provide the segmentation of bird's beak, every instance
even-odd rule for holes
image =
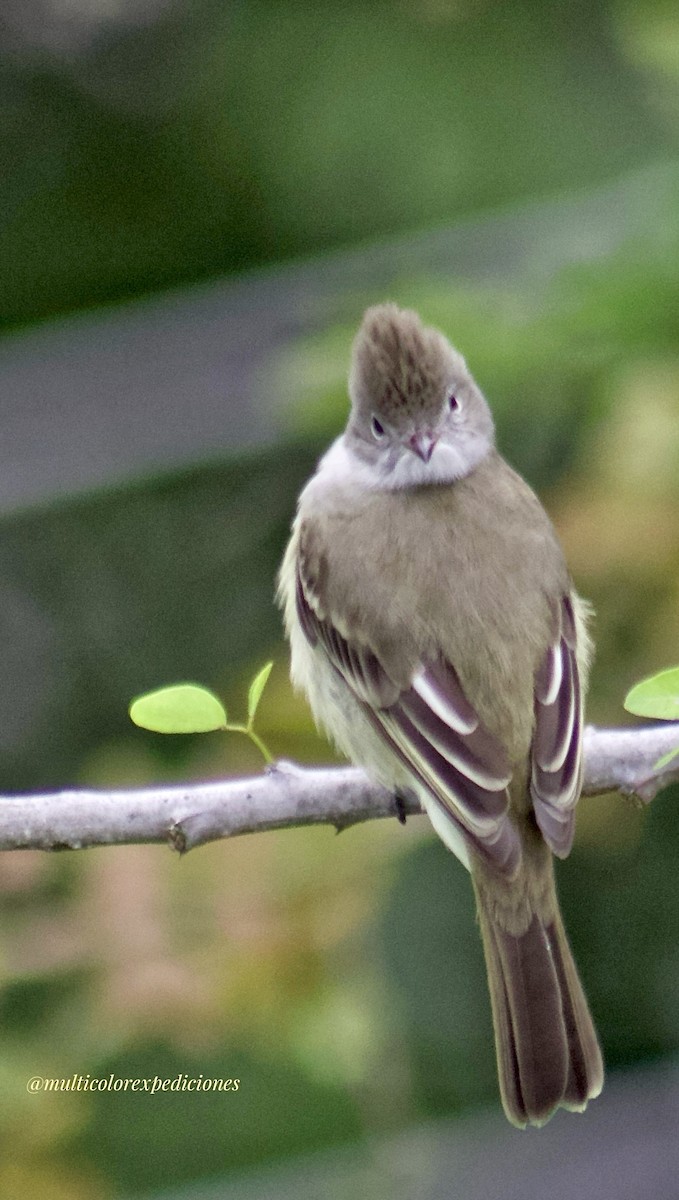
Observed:
[[[430,461],[433,451],[437,443],[438,437],[430,433],[414,433],[408,440],[407,444],[408,448],[420,458],[425,464]]]

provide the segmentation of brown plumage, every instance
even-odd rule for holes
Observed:
[[[388,305],[369,310],[355,344],[351,378],[352,411],[346,433],[332,448],[304,492],[281,574],[280,594],[292,647],[292,679],[307,692],[314,714],[348,756],[389,787],[416,791],[438,832],[471,871],[488,970],[502,1099],[508,1116],[515,1124],[542,1123],[559,1105],[580,1110],[602,1087],[602,1066],[597,1040],[558,911],[550,852],[563,856],[570,848],[580,784],[582,701],[589,659],[584,607],[574,591],[553,528],[533,492],[494,450],[492,418],[462,359],[439,333],[422,326],[417,315]]]

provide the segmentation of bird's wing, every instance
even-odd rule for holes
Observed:
[[[572,599],[564,596],[555,610],[555,631],[553,639],[535,676],[535,726],[531,754],[531,777],[530,788],[536,819],[546,841],[557,856],[564,857],[570,852],[574,833],[575,807],[580,793],[582,769],[582,700],[577,657],[577,630]]]
[[[311,580],[305,580],[298,564],[296,600],[299,621],[309,643],[321,646],[330,662],[354,694],[374,728],[402,762],[415,781],[423,786],[458,832],[462,832],[469,846],[505,875],[513,875],[521,860],[519,836],[509,817],[509,785],[512,775],[502,744],[484,726],[466,698],[453,665],[441,659],[421,663],[406,687],[397,686],[371,647],[347,640],[318,602]]]

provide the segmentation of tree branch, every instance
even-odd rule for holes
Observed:
[[[201,784],[114,791],[73,790],[37,795],[0,796],[0,849],[74,849],[102,845],[165,842],[181,853],[209,841],[255,832],[313,824],[330,824],[339,830],[366,820],[421,812],[413,797],[397,802],[391,793],[371,783],[359,768],[304,768],[282,761],[259,776]],[[614,790],[648,803],[660,789],[679,778],[679,756],[658,773],[653,769],[657,760],[679,745],[679,723],[611,730],[588,727],[585,732],[585,765],[583,795],[592,795]]]

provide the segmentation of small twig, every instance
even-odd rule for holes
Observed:
[[[679,758],[675,758],[659,771],[655,771],[655,764],[679,744],[679,723],[655,723],[648,726],[635,726],[619,729],[586,728],[584,739],[584,795],[594,795],[609,791],[618,791],[625,795],[635,796],[644,803],[652,801],[660,790],[679,779]]]

